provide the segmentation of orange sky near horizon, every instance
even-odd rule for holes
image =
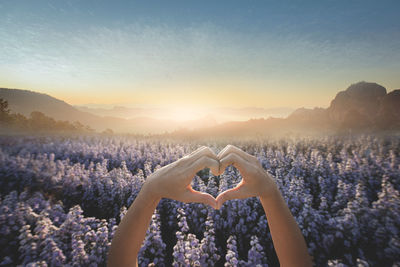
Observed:
[[[375,82],[385,87],[389,91],[400,88],[400,25],[396,4],[388,5],[378,2],[348,3],[348,1],[325,3],[320,1],[292,3],[276,1],[222,3],[213,1],[206,4],[169,2],[153,5],[143,2],[127,1],[120,5],[108,1],[92,3],[84,1],[66,2],[26,1],[4,1],[0,5],[3,21],[0,25],[0,87],[24,89],[45,93],[74,105],[98,104],[110,107],[114,105],[145,107],[180,107],[185,108],[230,107],[257,107],[266,108],[283,107],[298,108],[327,107],[338,92],[360,81]]]
[[[107,107],[117,106],[144,107],[173,107],[178,106],[182,108],[245,107],[259,107],[263,108],[286,107],[296,108],[303,107],[313,108],[314,107],[328,107],[331,101],[339,91],[345,90],[351,83],[342,82],[341,88],[337,88],[333,84],[329,87],[319,83],[313,87],[305,84],[293,89],[289,81],[280,83],[278,82],[263,86],[261,83],[222,83],[206,84],[203,89],[202,85],[192,86],[188,85],[183,88],[168,88],[160,86],[153,88],[131,88],[128,86],[120,88],[114,88],[110,87],[102,88],[101,87],[91,88],[90,85],[85,88],[74,88],[70,89],[62,85],[58,87],[50,87],[26,84],[22,82],[6,83],[2,83],[2,87],[9,88],[24,89],[47,94],[64,101],[72,105],[97,105]],[[387,88],[388,92],[397,88]]]
[[[36,89],[35,86],[24,86],[23,84],[13,83],[1,87],[9,88],[24,89],[47,94],[73,105],[98,104],[96,105],[115,106],[122,105],[144,107],[170,107],[174,106],[189,107],[189,106],[196,107],[260,107],[264,108],[283,107],[295,107],[305,106],[309,107],[318,106],[328,106],[335,94],[335,89],[331,88],[332,93],[328,94],[323,90],[298,89],[298,93],[289,95],[285,90],[274,89],[278,87],[274,84],[271,89],[259,90],[255,90],[243,88],[236,86],[228,86],[224,88],[220,86],[202,88],[192,86],[191,90],[175,88],[159,90],[152,88],[137,89],[123,88],[116,89],[110,88],[98,89],[92,90],[88,89],[74,90],[67,89],[63,90],[55,90],[51,88],[40,88]],[[314,96],[310,99],[310,90],[312,95]]]

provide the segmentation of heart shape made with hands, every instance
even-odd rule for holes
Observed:
[[[188,169],[190,181],[194,178],[193,171],[196,173],[208,167],[213,175],[218,176],[225,172],[226,168],[231,165],[238,169],[242,176],[242,179],[237,186],[220,193],[216,198],[207,193],[194,190],[189,184],[188,188],[190,193],[188,198],[182,200],[185,202],[197,202],[207,204],[218,210],[225,201],[235,199],[242,199],[261,195],[266,193],[267,189],[271,186],[271,182],[274,183],[266,171],[265,171],[256,157],[251,155],[232,145],[227,145],[217,156],[209,147],[202,147],[181,159],[182,162],[193,160],[192,163]]]

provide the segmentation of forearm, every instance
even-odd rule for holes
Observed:
[[[274,246],[281,266],[312,266],[311,258],[308,253],[306,244],[303,236],[285,201],[282,196],[277,186],[273,194],[266,197],[259,197],[261,203],[266,214]]]
[[[147,184],[145,183],[138,195],[121,221],[117,229],[113,238],[108,257],[108,266],[137,266],[137,256],[146,234],[147,229],[150,223],[152,215],[160,199],[152,196],[151,191],[147,188]]]

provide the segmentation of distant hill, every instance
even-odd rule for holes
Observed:
[[[20,113],[28,117],[32,111],[39,111],[57,120],[66,120],[71,122],[78,121],[85,125],[87,125],[98,131],[102,131],[108,128],[116,132],[127,132],[147,134],[148,133],[163,133],[167,131],[172,131],[183,128],[192,129],[203,127],[208,127],[216,125],[216,121],[212,117],[207,117],[192,121],[178,122],[170,120],[159,120],[147,117],[137,117],[130,119],[126,119],[108,116],[100,116],[87,112],[79,110],[63,101],[50,96],[49,95],[26,90],[2,88],[0,88],[0,97],[8,101],[10,110],[15,113]]]
[[[364,81],[350,85],[346,90],[338,92],[327,109],[320,108],[310,109],[298,109],[289,116],[288,120],[311,127],[321,127],[326,129],[353,130],[383,130],[400,129],[400,90],[398,89],[388,93],[384,87],[376,83],[364,82]]]
[[[245,121],[251,118],[286,117],[295,110],[295,109],[286,107],[267,108],[247,107],[242,108],[220,107],[215,108],[210,108],[206,110],[200,111],[197,113],[209,114],[208,117],[213,116],[215,120],[220,122],[235,121]],[[153,118],[164,119],[171,115],[171,111],[167,108],[132,108],[121,106],[115,106],[111,108],[102,108],[87,106],[73,106],[78,110],[91,113],[100,116],[108,116],[129,119],[135,117],[149,117]]]
[[[171,131],[175,134],[188,134],[196,136],[233,135],[252,135],[273,133],[322,132],[348,130],[373,131],[378,130],[400,130],[400,89],[389,92],[380,84],[365,82],[361,82],[350,85],[346,90],[338,92],[328,108],[317,108],[311,109],[301,108],[294,111],[286,118],[269,118],[253,119],[245,121],[231,121],[218,124],[212,115],[198,120],[179,122],[171,120],[161,120],[148,117],[138,117],[127,119],[109,116],[99,116],[86,111],[80,110],[62,101],[45,94],[24,90],[0,88],[0,98],[8,100],[11,111],[28,115],[33,111],[39,111],[58,120],[78,121],[99,131],[109,128],[116,132],[145,133],[151,133],[158,134]],[[225,109],[224,112],[244,114],[248,112],[254,114],[254,109],[248,108],[246,109]],[[121,107],[114,111],[125,113],[135,111]],[[261,109],[257,111],[262,113],[267,110]]]
[[[392,91],[386,95],[381,99],[379,108],[377,116],[375,118],[375,123],[378,128],[400,128],[400,89]]]
[[[382,86],[375,83],[359,82],[350,86],[344,91],[340,91],[332,101],[327,111],[331,120],[340,123],[344,122],[349,113],[356,112],[361,115],[367,118],[372,120],[378,113],[381,104],[382,98],[386,96],[386,89]]]
[[[51,114],[53,118],[60,120],[77,120],[77,118],[85,119],[95,119],[96,117],[89,113],[81,112],[65,102],[45,94],[35,92],[26,90],[14,89],[0,88],[0,97],[8,101],[9,107],[13,112],[20,113],[28,117],[32,111],[39,111],[47,115]]]
[[[375,83],[361,82],[350,85],[345,91],[340,91],[332,101],[328,108],[316,108],[312,109],[300,108],[291,113],[287,118],[275,118],[252,120],[241,122],[229,122],[205,129],[200,129],[189,134],[199,136],[206,134],[228,136],[233,134],[242,135],[274,134],[291,133],[333,132],[342,131],[370,131],[393,130],[400,130],[400,89],[387,93],[384,87]]]
[[[400,90],[398,89],[387,94],[387,89],[377,83],[359,82],[350,86],[345,90],[338,93],[331,103],[329,107],[326,111],[330,122],[337,128],[344,129],[363,129],[376,130],[399,129],[400,123]]]

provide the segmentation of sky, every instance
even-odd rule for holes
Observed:
[[[376,82],[391,90],[400,88],[400,1],[338,1],[299,1],[233,1],[102,1],[69,0],[59,1],[25,0],[0,0],[0,87],[27,89],[49,94],[74,105],[94,104],[101,105],[122,105],[144,107],[265,107],[327,107],[338,91],[344,90],[353,83],[364,81]]]

